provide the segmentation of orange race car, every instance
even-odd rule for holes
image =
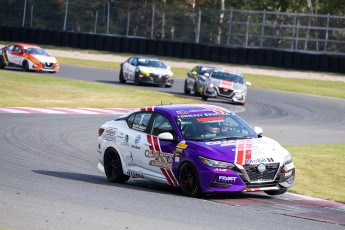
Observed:
[[[21,68],[25,71],[43,71],[48,72],[55,73],[59,71],[59,64],[56,58],[49,55],[40,47],[35,45],[15,43],[16,44],[10,44],[0,49],[0,69],[7,67]]]

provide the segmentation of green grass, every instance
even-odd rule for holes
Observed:
[[[47,76],[40,74],[30,74],[21,72],[7,71],[0,70],[0,106],[4,107],[15,106],[40,107],[66,107],[70,108],[83,107],[106,108],[131,108],[152,105],[161,104],[161,101],[166,104],[171,103],[200,103],[198,101],[191,99],[175,96],[167,93],[148,91],[139,88],[131,88],[106,84],[58,78],[53,75]]]
[[[296,178],[295,182],[296,184],[290,191],[301,194],[345,203],[345,144],[336,144],[334,145],[322,145],[300,146],[294,146],[286,147],[292,155],[296,170]]]

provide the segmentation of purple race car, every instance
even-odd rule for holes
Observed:
[[[262,135],[262,129],[258,127],[252,128],[237,115],[221,107],[201,104],[194,105],[165,105],[136,109],[114,120],[108,121],[99,128],[98,149],[99,169],[104,172],[109,181],[120,183],[126,182],[130,177],[137,178],[143,178],[181,188],[185,195],[195,197],[208,193],[226,193],[244,191],[248,192],[263,191],[270,195],[278,195],[285,192],[294,185],[295,169],[290,153],[275,141]]]

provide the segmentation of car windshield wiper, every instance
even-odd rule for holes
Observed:
[[[206,139],[201,138],[185,138],[185,140],[199,141],[202,141]]]

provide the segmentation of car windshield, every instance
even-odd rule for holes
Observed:
[[[234,82],[243,84],[244,82],[243,77],[239,75],[217,70],[215,70],[214,72],[213,70],[211,77],[214,78],[218,79],[231,81]]]
[[[24,49],[26,53],[36,55],[41,55],[48,56],[48,55],[43,49],[39,48],[33,48],[29,47],[31,48],[26,48]]]
[[[188,117],[190,116],[179,116],[175,117],[175,120],[178,125],[184,139],[189,140],[198,140],[202,141],[207,140],[235,139],[242,139],[257,138],[258,136],[252,128],[244,122],[241,118],[234,114],[226,114],[224,115]]]
[[[166,68],[166,66],[162,61],[155,59],[139,59],[138,62],[140,66],[154,67],[157,68]]]
[[[204,75],[205,73],[209,73],[210,74],[211,73],[213,69],[211,68],[206,67],[202,67],[199,72],[199,75]]]

